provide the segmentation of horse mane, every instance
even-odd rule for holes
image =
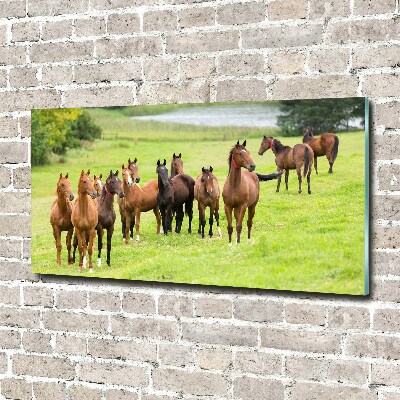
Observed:
[[[234,149],[235,149],[236,145],[234,145],[231,149],[229,153],[228,160],[229,169],[228,170],[228,176],[231,170],[232,157]],[[241,145],[238,146],[243,149],[245,148]]]
[[[278,139],[275,139],[274,141],[274,145],[276,150],[278,153],[286,149],[290,148],[290,146],[286,146],[281,143]]]

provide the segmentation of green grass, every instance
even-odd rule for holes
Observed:
[[[66,260],[66,248],[63,244],[62,265],[59,269],[56,264],[56,254],[49,217],[50,206],[55,196],[55,185],[60,172],[69,172],[75,195],[79,171],[90,166],[92,173],[106,175],[110,169],[118,169],[130,157],[137,157],[142,183],[155,176],[156,160],[166,158],[169,165],[173,152],[182,152],[185,171],[196,178],[202,167],[212,165],[218,178],[221,190],[227,174],[227,155],[235,136],[246,139],[258,173],[269,173],[275,170],[274,157],[269,150],[263,157],[257,154],[263,131],[258,129],[245,132],[235,129],[208,129],[179,125],[140,121],[132,127],[131,120],[114,110],[108,111],[92,110],[92,114],[105,130],[105,140],[95,142],[91,147],[72,151],[68,155],[66,163],[32,168],[32,201],[33,213],[32,268],[35,273],[70,275],[153,281],[160,281],[214,285],[357,294],[364,293],[364,132],[340,134],[339,156],[334,166],[334,175],[328,174],[328,161],[324,158],[319,159],[319,175],[311,174],[312,194],[297,195],[297,179],[294,170],[290,174],[288,191],[275,192],[276,181],[260,183],[261,191],[253,227],[251,243],[244,239],[241,244],[229,247],[222,197],[220,201],[221,226],[224,237],[202,238],[196,233],[187,234],[187,218],[184,219],[182,234],[155,235],[156,225],[153,213],[143,213],[141,221],[141,242],[123,245],[118,210],[112,250],[112,267],[96,268],[97,249],[94,253],[94,271],[91,275],[87,270],[79,274],[77,265],[68,266]],[[284,144],[292,145],[299,142],[299,138],[282,138]],[[197,232],[198,223],[197,202],[195,205],[194,232]],[[115,131],[121,132],[122,140],[112,139]],[[103,249],[103,265],[105,265],[105,253]]]

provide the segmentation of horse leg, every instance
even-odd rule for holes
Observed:
[[[285,172],[285,178],[286,190],[288,190],[288,181],[289,173],[289,169],[286,169]]]
[[[161,219],[163,230],[164,235],[166,235],[168,234],[167,223],[166,208],[163,204],[160,208]]]
[[[136,238],[136,242],[140,242],[139,229],[140,231],[140,208],[136,208],[135,211],[135,220]]]
[[[251,236],[252,222],[255,214],[256,204],[258,203],[256,203],[254,204],[248,208],[248,218],[247,222],[248,232],[248,239],[249,241]]]
[[[62,248],[61,241],[61,230],[56,226],[54,227],[53,228],[53,236],[54,236],[57,253],[57,264],[59,268],[61,265],[61,252]]]
[[[130,235],[131,217],[132,216],[130,212],[126,212],[126,221],[125,238],[125,244],[128,244],[129,242]]]
[[[159,234],[160,234],[161,218],[160,211],[158,206],[156,206],[153,210],[154,213],[156,218],[157,224],[157,228],[156,233]]]
[[[200,201],[198,204],[199,212],[199,223],[201,228],[201,232],[200,232],[203,239],[205,237],[204,233],[205,223],[206,223],[205,218],[205,210],[204,203],[203,205]]]
[[[75,240],[77,243],[79,255],[79,266],[78,270],[81,274],[83,265],[83,260],[84,244],[86,240],[85,238],[82,238],[82,236],[80,232],[76,231],[75,233],[76,235],[74,239],[74,247],[75,245]]]
[[[178,206],[176,210],[176,226],[175,231],[176,233],[180,233],[182,226],[183,219],[184,215],[183,209],[183,205],[179,206]]]
[[[92,258],[93,248],[94,241],[96,233],[95,229],[92,229],[89,234],[88,254],[89,256],[89,272],[93,272]]]
[[[192,226],[191,228],[193,216],[193,200],[189,200],[186,204],[185,202],[185,210],[188,216],[189,222],[188,233],[191,233],[192,231]]]
[[[299,184],[299,189],[298,193],[301,194],[302,190],[301,188],[302,182],[301,167],[299,166],[298,165],[296,169],[297,171],[298,178]]]
[[[172,204],[170,204],[167,206],[166,213],[166,222],[167,230],[170,232],[172,232],[172,227],[173,217],[174,213],[172,208]]]
[[[123,241],[125,240],[126,230],[126,217],[122,219],[121,218],[122,232]]]
[[[308,192],[310,194],[311,194],[310,181],[311,172],[311,168],[310,168],[307,175]]]
[[[104,233],[102,228],[98,228],[97,230],[98,248],[98,256],[97,263],[98,267],[101,267],[101,252],[103,244],[103,233]]]
[[[107,229],[107,256],[106,261],[108,266],[111,267],[110,260],[111,249],[113,232],[114,230],[114,225],[113,225]]]
[[[242,228],[242,223],[247,206],[245,204],[240,208],[236,208],[234,209],[234,213],[236,221],[236,228],[237,236],[236,243],[238,244],[240,243],[240,239]]]
[[[209,226],[210,224],[209,232],[209,236],[212,237],[213,235],[212,229],[213,223],[214,212],[214,208],[213,205],[210,205],[210,211]]]
[[[332,174],[333,172],[332,168],[333,166],[333,151],[330,151],[328,155],[328,153],[326,154],[329,164],[330,167],[329,168],[328,173]]]
[[[73,228],[70,228],[67,233],[66,242],[68,253],[68,264],[72,264],[73,262],[71,252],[71,245],[73,233]]]
[[[227,228],[229,240],[229,245],[231,245],[231,241],[233,229],[232,224],[232,209],[229,205],[228,207],[225,203],[224,208],[227,220]]]
[[[78,246],[78,240],[77,235],[75,230],[75,233],[73,237],[73,254],[72,259],[73,263],[75,263],[76,255],[76,250]]]
[[[217,225],[218,234],[220,237],[222,236],[222,232],[219,223],[219,201],[217,201],[214,213]]]
[[[133,213],[131,214],[130,231],[130,238],[134,239],[133,238],[133,231],[135,224],[135,214]]]
[[[314,159],[315,171],[318,176],[317,161],[317,157],[318,156],[314,155]]]
[[[279,175],[278,179],[276,192],[279,192],[280,188],[281,181],[282,175]],[[283,171],[280,169],[278,169],[278,172]]]

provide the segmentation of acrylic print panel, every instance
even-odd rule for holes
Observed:
[[[32,268],[34,273],[135,280],[364,295],[368,290],[368,103],[364,98],[239,103],[164,105],[82,109],[32,110]],[[250,240],[248,240],[248,217],[253,215]],[[229,244],[228,218],[232,218],[232,238]],[[239,243],[236,232],[245,211]],[[214,206],[211,226],[209,204]],[[158,227],[160,205],[163,223]],[[288,184],[286,189],[284,170],[288,172]],[[73,264],[74,241],[78,242]],[[71,253],[68,257],[67,242],[71,242]],[[297,166],[301,179],[300,195]],[[193,211],[190,234],[189,217]],[[309,140],[303,145],[304,132]],[[207,207],[199,219],[201,207]],[[284,171],[279,179],[276,170]],[[308,193],[308,172],[311,194]],[[97,241],[102,235],[102,247]],[[279,193],[276,187],[281,179]],[[166,233],[157,234],[157,228]]]

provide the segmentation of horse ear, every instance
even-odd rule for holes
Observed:
[[[97,179],[95,174],[93,178],[95,181]]]
[[[236,144],[236,146],[237,146],[241,145],[239,143],[239,139]]]
[[[174,152],[173,154],[173,159],[177,158],[176,157],[176,154]]]
[[[65,177],[67,180],[69,176],[69,173],[67,173]]]
[[[102,172],[99,177],[101,180],[102,178]]]
[[[246,147],[246,140],[245,140],[242,145],[244,147]]]
[[[166,163],[166,159],[165,158],[163,164],[165,167]]]
[[[182,156],[180,152],[178,157],[181,158]]]
[[[81,177],[84,173],[84,170],[82,168],[81,175]]]
[[[87,174],[88,175],[90,175],[90,169],[88,169]]]
[[[110,172],[110,176],[114,175],[113,174],[111,169]]]
[[[212,174],[213,170],[213,169],[211,165],[209,169]]]
[[[131,163],[131,159],[129,157],[128,161],[128,165],[132,164]]]
[[[119,170],[116,170],[115,174],[113,175],[118,176],[119,172]]]
[[[136,156],[133,162],[133,163],[137,163],[137,159]]]
[[[202,167],[202,171],[204,174],[205,170],[205,169],[206,168]]]
[[[124,164],[122,164],[122,170],[125,169]]]
[[[161,165],[160,164],[160,160],[157,161],[157,166]]]
[[[265,140],[267,138],[265,134],[263,137]]]
[[[59,179],[63,178],[62,177],[62,173],[60,173],[60,175]]]

